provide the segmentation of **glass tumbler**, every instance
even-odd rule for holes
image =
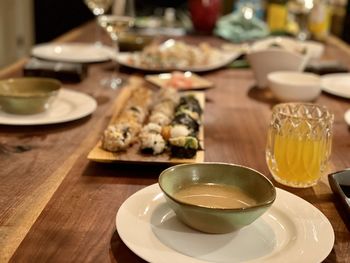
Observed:
[[[328,111],[326,107],[315,104],[299,103],[286,103],[276,105],[273,109],[272,116],[268,132],[266,152],[266,158],[269,169],[275,180],[282,184],[293,187],[304,188],[317,184],[322,175],[326,172],[327,166],[331,151],[332,137],[333,114]]]

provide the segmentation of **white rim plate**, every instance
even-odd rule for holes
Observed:
[[[57,97],[51,106],[48,110],[42,113],[30,115],[19,115],[6,113],[0,110],[0,124],[11,125],[42,125],[60,123],[67,122],[82,118],[89,115],[94,112],[97,106],[96,100],[90,96],[83,93],[67,89],[61,89]]]
[[[200,72],[204,72],[213,70],[218,69],[227,65],[232,62],[241,55],[241,52],[224,52],[217,61],[218,62],[208,65],[192,67],[188,67],[168,68],[155,68],[145,67],[134,65],[129,62],[129,58],[132,56],[137,56],[138,52],[123,52],[119,54],[117,59],[119,64],[132,68],[149,72],[168,72],[177,70],[182,71]]]
[[[82,63],[86,63],[101,62],[110,60],[113,55],[114,57],[113,51],[109,47],[83,43],[64,43],[62,44],[41,44],[34,47],[31,52],[33,56],[44,59],[56,61],[67,62]]]
[[[347,124],[350,126],[350,109],[349,109],[345,112],[344,117],[344,118]]]
[[[336,73],[334,74],[328,74],[324,75],[321,79],[322,90],[333,95],[334,95],[345,98],[350,99],[350,74],[348,73]]]
[[[178,221],[174,213],[168,206],[158,185],[154,184],[139,191],[127,199],[120,208],[116,217],[116,226],[120,237],[127,246],[136,254],[148,262],[185,263],[221,262],[283,262],[289,259],[303,263],[321,262],[332,250],[334,242],[334,231],[328,219],[316,208],[304,200],[286,191],[277,188],[277,197],[272,207],[260,218],[250,225],[235,233],[216,235],[202,233],[191,229]]]

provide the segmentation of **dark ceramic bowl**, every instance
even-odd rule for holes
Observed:
[[[187,225],[195,229],[208,233],[228,233],[239,229],[252,223],[264,213],[273,203],[276,197],[276,190],[270,180],[260,173],[247,167],[237,165],[221,163],[199,163],[195,164],[188,164],[173,166],[163,171],[160,176],[158,182],[161,189],[164,193],[169,206],[173,209],[180,220]],[[176,195],[177,192],[187,187],[200,184],[211,185],[222,185],[238,189],[255,201],[253,204],[243,208],[233,208],[235,207],[222,208],[216,207],[215,202],[207,206],[190,204],[180,200]]]
[[[49,108],[56,97],[62,84],[58,80],[47,78],[43,78],[25,77],[23,78],[16,78],[8,79],[0,81],[0,102],[1,110],[9,113],[16,114],[34,114],[42,112]]]
[[[139,34],[130,32],[126,32],[122,34],[121,34],[118,41],[119,43],[119,47],[121,51],[130,51],[128,52],[134,51],[138,51],[142,50],[145,46],[149,45],[153,40],[153,36],[143,35]]]

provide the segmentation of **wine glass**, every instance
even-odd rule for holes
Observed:
[[[310,33],[308,29],[308,23],[309,15],[313,6],[313,1],[311,0],[292,0],[288,2],[288,10],[289,12],[292,16],[297,24],[299,28],[299,30],[296,36],[297,39],[303,41],[307,40],[310,36]]]
[[[113,89],[117,89],[123,85],[123,79],[117,76],[117,72],[119,71],[119,65],[117,61],[117,57],[119,52],[119,43],[118,41],[120,34],[126,31],[133,26],[134,22],[134,18],[130,16],[110,15],[102,15],[98,17],[98,22],[101,27],[107,32],[113,42],[113,47],[115,51],[115,69],[111,77],[102,81],[102,84],[109,87]]]
[[[111,8],[114,1],[115,0],[84,0],[84,2],[86,5],[91,11],[94,14],[97,19],[99,17],[97,16],[103,15],[107,12],[108,12],[110,8]],[[100,38],[100,27],[97,26],[96,29],[96,43],[97,45],[101,45]]]

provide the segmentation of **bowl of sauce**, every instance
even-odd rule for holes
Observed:
[[[276,197],[276,193],[275,188],[269,179],[262,174],[250,168],[238,165],[222,163],[199,163],[195,164],[188,164],[173,166],[163,171],[159,177],[158,183],[165,196],[168,204],[174,211],[180,221],[194,229],[208,233],[227,233],[238,230],[245,226],[249,225],[262,215],[273,203]]]

